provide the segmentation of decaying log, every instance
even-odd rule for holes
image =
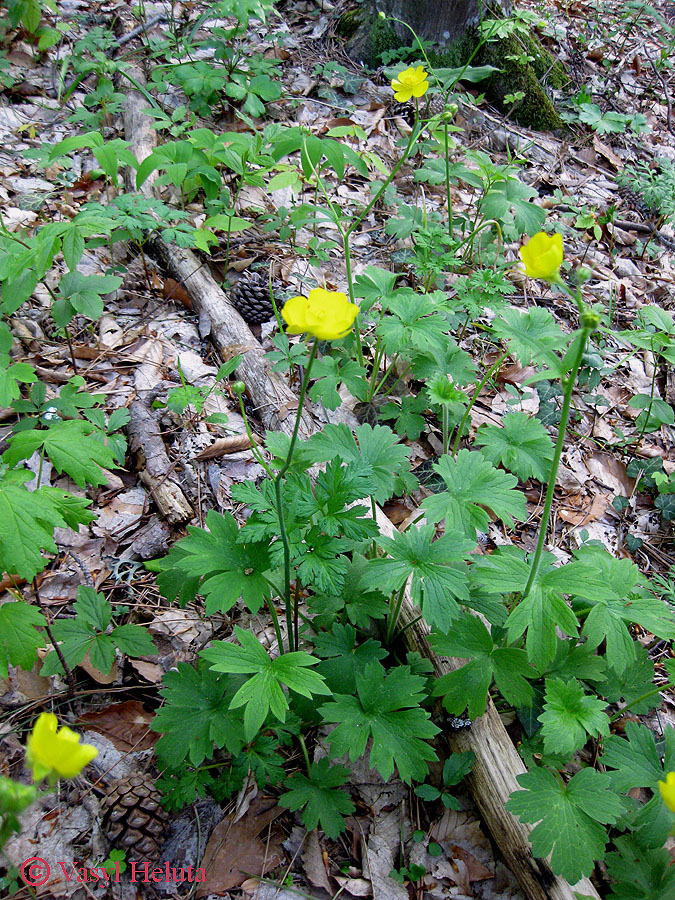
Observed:
[[[477,807],[507,863],[529,900],[575,900],[575,891],[595,900],[600,898],[589,879],[583,879],[573,889],[565,880],[554,875],[547,862],[533,858],[528,838],[531,829],[507,812],[504,805],[512,791],[519,789],[515,776],[526,771],[491,701],[486,713],[469,728],[448,736],[452,750],[474,752],[477,760],[467,782]],[[268,369],[262,349],[243,320],[230,304],[219,286],[191,252],[172,247],[157,239],[152,243],[154,251],[173,278],[186,288],[197,311],[202,311],[210,318],[212,339],[224,359],[241,352],[245,358],[236,375],[245,381],[266,428],[290,433],[298,400],[282,380]],[[156,133],[149,128],[149,119],[139,113],[148,103],[136,90],[127,93],[125,119],[126,137],[139,161],[148,155],[148,138]],[[461,662],[439,658],[428,645],[426,624],[420,621],[407,628],[405,634],[409,645],[431,661],[439,676],[460,666]],[[393,536],[394,527],[382,511],[377,508],[377,520],[383,534]],[[417,619],[418,612],[407,598],[402,611],[402,625]],[[314,427],[311,417],[303,417],[301,435],[309,436]]]
[[[129,406],[130,419],[127,428],[130,448],[136,456],[139,469],[139,477],[149,490],[160,512],[170,524],[179,524],[192,518],[193,510],[180,488],[171,477],[171,464],[166,452],[160,429],[157,412],[153,410],[141,400],[135,400]]]

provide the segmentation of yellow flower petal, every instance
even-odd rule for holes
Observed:
[[[665,804],[675,813],[675,770],[667,773],[665,782],[661,781],[658,782],[660,791]]]
[[[323,340],[335,340],[345,336],[350,330],[359,312],[359,307],[349,301],[343,292],[332,292],[322,288],[310,290],[308,298],[300,297],[291,298],[284,306],[281,313],[288,326],[287,332],[293,334],[305,332]]]
[[[395,78],[391,81],[391,85],[394,92],[395,99],[399,102],[406,102],[414,96],[419,98],[425,94],[429,87],[428,80],[428,75],[423,66],[419,66],[416,68],[409,68],[403,71]]]
[[[282,317],[287,324],[287,332],[293,334],[304,333],[307,329],[306,311],[308,299],[300,295],[287,300],[281,311]]]
[[[38,718],[27,742],[27,757],[29,765],[33,768],[34,781],[39,781],[48,775],[69,778],[77,776],[96,756],[98,752],[94,746],[87,744],[80,744],[80,736],[65,726],[57,731],[58,723],[56,716],[50,713],[42,713]]]
[[[528,242],[520,248],[520,256],[525,266],[526,274],[530,277],[550,281],[557,281],[559,277],[559,270],[563,260],[563,246],[562,235],[558,233],[550,236],[544,232],[538,232]]]

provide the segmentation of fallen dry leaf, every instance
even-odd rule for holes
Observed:
[[[197,890],[197,896],[222,893],[236,887],[240,887],[246,880],[256,875],[263,875],[281,863],[284,857],[281,845],[282,833],[272,832],[269,840],[257,837],[283,812],[272,800],[259,795],[252,802],[245,816],[235,822],[236,811],[225,818],[216,826],[209,839],[201,865],[205,870],[205,880]]]
[[[609,503],[608,497],[601,493],[599,493],[593,496],[592,502],[589,503],[587,498],[579,494],[572,498],[568,496],[566,499],[568,503],[573,502],[574,505],[561,505],[558,512],[559,518],[564,521],[575,526],[580,526],[585,525],[602,517]]]
[[[150,730],[150,724],[154,717],[152,713],[147,711],[139,701],[130,700],[122,703],[111,705],[101,710],[83,714],[77,720],[78,724],[85,725],[89,729],[105,736],[112,742],[117,749],[123,752],[146,750],[152,748],[160,737]]]
[[[193,457],[195,461],[200,461],[217,458],[224,455],[236,453],[250,449],[252,445],[248,435],[242,434],[216,439],[212,444],[201,451]],[[254,434],[254,441],[257,446],[260,442]]]
[[[319,841],[316,829],[307,834],[303,849],[303,865],[304,871],[312,885],[322,888],[331,896],[333,893],[333,888],[329,879]]]

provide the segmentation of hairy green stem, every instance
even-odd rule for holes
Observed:
[[[281,484],[283,479],[290,467],[299,429],[312,366],[317,353],[318,339],[315,338],[305,372],[301,388],[296,418],[286,461],[274,479],[276,506],[279,522],[280,539],[282,543],[284,555],[284,596],[288,646],[290,651],[296,649],[294,635],[294,624],[293,605],[291,600],[290,579],[290,549],[285,524],[281,494]]]
[[[577,340],[578,344],[569,374],[564,378],[563,383],[564,390],[560,424],[547,489],[537,545],[531,564],[529,577],[523,593],[521,602],[527,598],[538,573],[546,539],[549,520],[553,502],[557,475],[562,453],[569,418],[572,395],[582,361],[588,338],[592,331],[590,327],[583,327]]]

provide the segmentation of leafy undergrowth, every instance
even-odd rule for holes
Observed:
[[[642,3],[521,7],[510,20],[484,21],[479,40],[536,32],[571,73],[566,93],[551,91],[570,129],[563,134],[526,135],[481,102],[489,66],[430,67],[425,41],[385,52],[377,74],[349,61],[334,35],[339,12],[326,4],[233,0],[212,4],[145,4],[131,16],[103,6],[63,11],[33,0],[10,0],[3,11],[0,273],[0,567],[0,669],[4,726],[0,842],[6,841],[2,888],[27,897],[25,860],[37,854],[51,864],[46,890],[64,897],[79,879],[98,896],[116,896],[110,879],[145,882],[133,823],[111,832],[110,804],[140,771],[175,821],[151,839],[154,866],[189,864],[203,877],[202,893],[299,891],[320,896],[518,897],[518,888],[485,837],[462,782],[474,764],[474,752],[450,752],[446,735],[469,728],[493,700],[528,769],[506,807],[532,830],[532,852],[571,884],[589,876],[603,898],[666,900],[674,891],[673,842],[675,574],[671,534],[675,518],[673,266],[675,190],[669,92],[675,31],[665,12]],[[20,744],[44,709],[85,734],[99,754],[80,779],[32,803]],[[155,259],[158,241],[212,275],[254,330],[249,343],[224,342],[208,303]],[[140,97],[159,140],[142,160],[125,106]],[[266,378],[282,378],[296,399],[276,401],[271,381],[255,383],[245,357],[264,350]],[[428,630],[433,654],[462,662],[436,669],[414,637]],[[284,430],[264,430],[269,406]]]

